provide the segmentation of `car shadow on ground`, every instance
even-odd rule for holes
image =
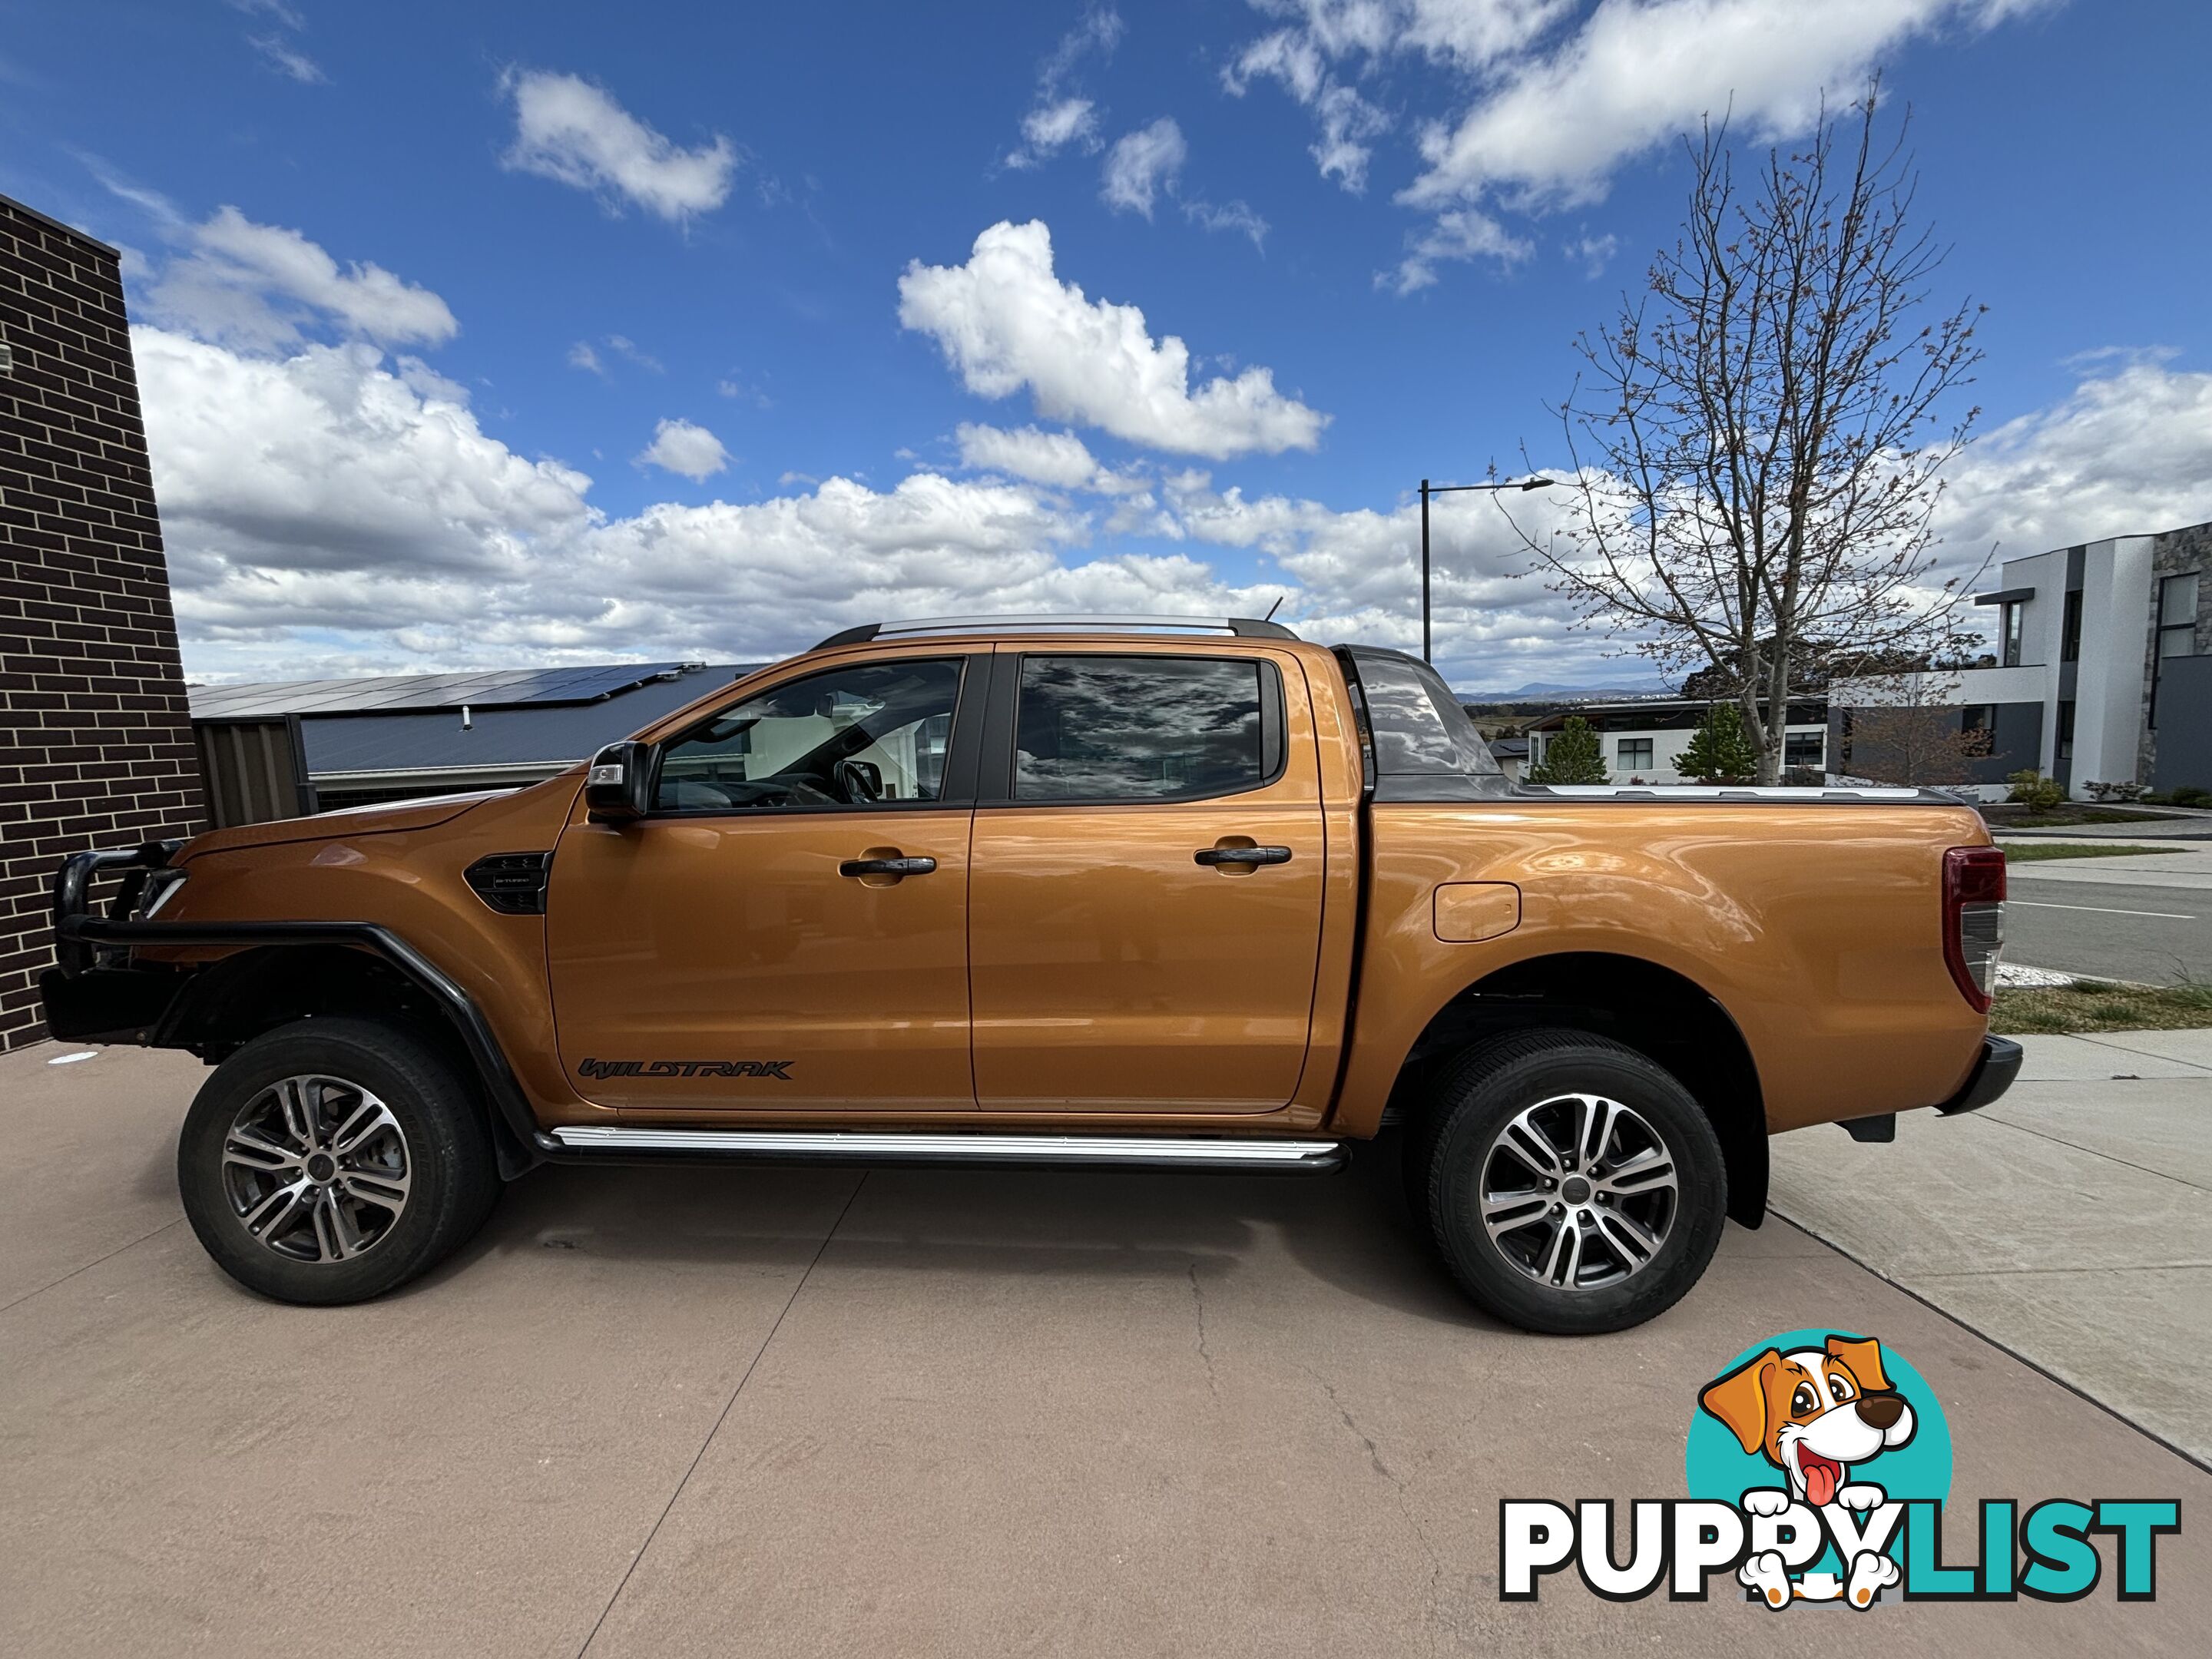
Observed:
[[[1099,1279],[1200,1274],[1210,1282],[1242,1276],[1271,1237],[1302,1271],[1339,1291],[1395,1311],[1465,1328],[1505,1328],[1472,1307],[1452,1284],[1405,1208],[1396,1134],[1355,1148],[1350,1168],[1333,1176],[1253,1176],[1154,1170],[996,1170],[659,1165],[545,1166],[510,1184],[487,1228],[456,1256],[398,1295],[421,1294],[490,1260],[547,1252],[604,1261],[750,1270],[806,1264],[834,1225],[838,1264],[861,1269]]]

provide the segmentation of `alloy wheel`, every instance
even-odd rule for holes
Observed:
[[[406,1138],[397,1118],[380,1098],[360,1085],[331,1076],[303,1075],[282,1079],[257,1092],[237,1114],[223,1141],[223,1188],[238,1222],[264,1248],[293,1261],[318,1264],[349,1260],[374,1247],[391,1233],[409,1200],[411,1169]]]
[[[1525,1277],[1553,1289],[1582,1291],[1616,1285],[1641,1271],[1660,1253],[1680,1207],[1674,1157],[1645,1117],[1622,1103],[1593,1094],[1571,1093],[1547,1098],[1521,1111],[1497,1133],[1483,1159],[1478,1192],[1482,1225],[1498,1253]]]

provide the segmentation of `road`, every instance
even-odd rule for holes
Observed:
[[[2182,976],[2212,980],[2212,887],[2162,884],[2135,873],[2154,860],[2130,861],[2131,880],[2124,883],[2089,880],[2085,860],[2066,865],[2014,865],[2009,872],[2009,901],[2004,959],[2013,963],[2152,983],[2166,983]]]

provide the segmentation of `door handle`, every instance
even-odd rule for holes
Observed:
[[[1291,848],[1281,846],[1229,846],[1199,849],[1194,855],[1195,864],[1210,866],[1250,866],[1285,864],[1291,860]]]
[[[935,872],[938,866],[934,858],[925,856],[871,857],[846,860],[839,865],[839,874],[848,878],[884,876],[898,878],[927,874]]]

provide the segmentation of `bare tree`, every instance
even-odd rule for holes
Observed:
[[[1939,673],[1909,672],[1872,677],[1857,682],[1856,695],[1866,699],[1843,710],[1844,732],[1835,769],[1844,775],[1881,783],[1913,786],[1958,784],[1970,781],[1973,763],[1992,753],[1994,734],[1985,728],[1964,725],[1964,711],[1954,700],[1959,682]]]
[[[1968,635],[1954,622],[1961,581],[1931,584],[1941,470],[1964,444],[1978,410],[1943,414],[1979,359],[1972,302],[1924,322],[1929,280],[1945,252],[1911,223],[1915,185],[1900,122],[1894,140],[1880,139],[1875,88],[1840,122],[1825,111],[1804,149],[1769,151],[1750,194],[1737,191],[1725,121],[1687,145],[1695,173],[1683,235],[1652,263],[1644,295],[1626,297],[1613,325],[1576,342],[1589,367],[1558,410],[1575,471],[1565,526],[1553,540],[1522,534],[1554,587],[1575,601],[1583,617],[1669,669],[1710,668],[1738,700],[1766,783],[1779,774],[1792,686],[1854,672],[1853,664],[1954,652]]]

